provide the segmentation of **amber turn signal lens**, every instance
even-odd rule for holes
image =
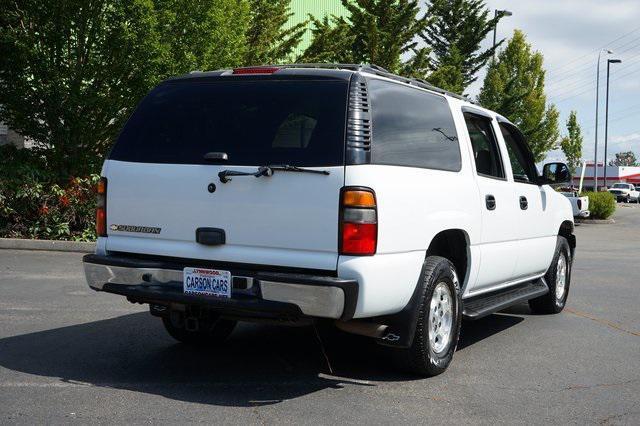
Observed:
[[[97,193],[100,194],[106,194],[106,182],[107,182],[105,178],[101,178],[98,182],[97,187]]]
[[[355,190],[346,190],[343,195],[343,206],[354,207],[375,207],[376,205],[375,198],[373,193],[367,191]]]

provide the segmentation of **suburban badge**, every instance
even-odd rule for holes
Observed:
[[[133,225],[119,225],[113,224],[109,226],[112,231],[127,232],[143,233],[154,234],[160,234],[162,228],[158,227],[137,226]]]

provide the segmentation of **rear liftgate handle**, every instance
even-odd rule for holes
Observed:
[[[489,194],[490,195],[486,195],[485,200],[486,204],[486,208],[489,210],[495,210],[496,208],[496,201],[494,196]]]

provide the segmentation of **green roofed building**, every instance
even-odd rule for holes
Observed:
[[[346,16],[348,12],[342,4],[341,0],[291,0],[290,7],[292,15],[287,25],[291,27],[308,19],[310,15],[321,21],[325,16],[337,15],[335,16]],[[301,43],[297,47],[294,52],[294,56],[301,54],[310,44],[312,35],[311,32],[312,23],[307,24],[307,30],[303,36]]]

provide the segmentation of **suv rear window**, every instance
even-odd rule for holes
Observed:
[[[340,80],[249,80],[245,77],[234,77],[238,80],[227,79],[201,81],[191,80],[165,83],[154,89],[141,103],[123,129],[109,159],[134,162],[189,164],[204,164],[203,156],[208,152],[226,152],[229,158],[227,164],[246,165],[287,164],[301,166],[332,166],[344,164],[344,143],[348,82]]]

